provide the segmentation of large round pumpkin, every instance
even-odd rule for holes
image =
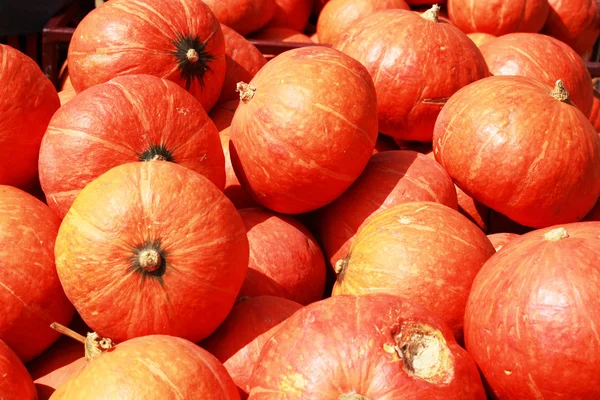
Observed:
[[[93,400],[116,399],[141,400],[148,399],[196,399],[237,400],[239,396],[235,385],[224,367],[214,356],[195,344],[184,339],[165,335],[152,335],[133,339],[118,344],[89,361],[86,367],[57,389],[50,400],[63,400],[80,399]]]
[[[600,345],[597,328],[600,324],[600,236],[600,221],[560,225],[532,232],[512,241],[486,263],[475,280],[465,313],[465,333],[467,349],[474,358],[494,393],[499,399],[600,399],[600,377],[597,372],[597,361],[600,357]]]
[[[225,163],[226,181],[224,190],[224,194],[228,197],[237,209],[259,206],[241,185],[236,175],[232,165],[229,151],[230,137],[230,127],[224,129],[219,133],[225,158]]]
[[[9,186],[0,186],[0,241],[3,245],[0,254],[1,265],[0,272],[0,302],[2,309],[0,316],[0,339],[7,343],[25,363],[40,354],[59,338],[59,334],[50,328],[50,324],[56,321],[66,325],[71,319],[74,312],[73,307],[66,298],[57,275],[54,260],[54,247],[60,221],[44,203],[19,189]]]
[[[485,79],[468,86],[452,97],[441,112],[436,124],[434,139],[435,156],[462,190],[478,201],[520,224],[536,228],[580,220],[590,211],[600,194],[600,138],[582,112],[570,102],[567,90],[559,80],[555,88],[524,77],[499,76]]]
[[[213,12],[219,22],[233,29],[241,35],[246,35],[258,30],[266,25],[274,15],[276,7],[276,0],[203,0]]]
[[[317,32],[320,43],[333,44],[337,42],[345,30],[346,30],[355,22],[377,11],[388,9],[399,9],[410,10],[408,4],[403,0],[331,0],[324,7],[319,16],[317,24]]]
[[[319,246],[308,229],[291,216],[277,215],[261,208],[241,209],[240,214],[245,223],[250,249],[250,258],[247,276],[241,289],[239,295],[253,297],[263,295],[271,295],[287,298],[304,305],[320,300],[324,292],[326,270],[323,254]]]
[[[288,398],[356,400],[375,399],[421,398],[431,400],[482,400],[486,398],[476,366],[467,352],[457,344],[450,330],[436,317],[422,307],[395,296],[384,294],[333,297],[308,306],[289,317],[265,345],[250,382],[250,400],[266,400]]]
[[[592,108],[589,119],[596,131],[600,132],[600,78],[595,78],[592,80],[593,92],[593,99]]]
[[[568,89],[572,102],[586,115],[590,115],[593,99],[593,89],[590,83],[591,77],[586,65],[573,49],[558,40],[545,35],[532,33],[515,33],[502,36],[491,41],[480,48],[492,75],[514,75],[523,76],[537,80],[547,85],[554,86],[555,82],[560,79]]]
[[[296,302],[279,297],[265,296],[259,296],[253,298],[243,297],[236,303],[227,318],[211,336],[201,343],[202,346],[221,361],[236,384],[242,397],[246,399],[248,382],[257,359],[257,347],[262,347],[266,341],[255,340],[281,323],[302,307]]]
[[[154,334],[168,334],[198,341],[208,336],[225,318],[233,305],[246,273],[248,260],[248,245],[243,222],[232,204],[216,186],[202,176],[184,167],[163,160],[143,163],[129,163],[113,168],[86,186],[79,195],[63,221],[57,237],[55,249],[57,270],[65,292],[89,327],[101,335],[120,342],[133,337]]]
[[[385,10],[370,15],[352,25],[343,35],[334,47],[358,60],[366,66],[373,78],[377,92],[379,131],[399,139],[431,142],[435,121],[446,100],[462,87],[489,75],[487,67],[480,51],[470,39],[451,24],[440,22],[437,16],[440,7],[435,6],[422,15],[407,10]]]
[[[442,318],[452,330],[458,341],[462,339],[464,310],[473,280],[481,267],[495,252],[494,247],[480,229],[457,211],[438,203],[426,202],[411,202],[398,205],[378,215],[362,227],[346,257],[336,264],[337,281],[333,289],[333,295],[379,293],[396,294],[424,306]]]
[[[51,121],[41,146],[39,164],[41,184],[52,210],[61,218],[65,215],[80,190],[91,181],[111,168],[124,163],[157,159],[178,163],[202,174],[222,189],[225,182],[224,159],[216,128],[198,102],[188,93],[173,83],[150,75],[131,75],[116,78],[107,83],[98,85],[78,95],[55,114]]]
[[[543,27],[548,17],[549,11],[548,0],[490,0],[484,1],[462,0],[448,0],[448,9],[450,18],[455,25],[465,33],[481,32],[499,36],[515,32],[539,32]]]
[[[249,82],[260,69],[265,65],[267,61],[261,52],[255,46],[242,36],[232,29],[224,25],[221,25],[225,40],[226,68],[226,73],[218,103],[223,103],[232,100],[239,100],[239,95],[236,91],[237,83],[242,81]]]
[[[520,237],[520,235],[513,233],[496,233],[494,234],[488,235],[488,238],[494,247],[496,251],[500,250],[509,243],[516,238]]]
[[[207,111],[213,107],[219,96],[225,75],[225,48],[223,34],[215,17],[204,2],[195,0],[147,0],[143,2],[126,0],[112,0],[88,13],[76,28],[69,46],[68,65],[73,86],[77,92],[98,84],[106,82],[119,75],[150,74],[173,81],[185,88],[196,97]]]
[[[548,0],[550,7],[550,12],[542,33],[550,35],[558,39],[572,47],[578,54],[583,55],[591,51],[598,37],[600,30],[600,11],[597,1],[589,0]]]
[[[2,399],[11,400],[38,400],[36,389],[31,378],[22,362],[19,358],[7,344],[0,340],[0,394]]]
[[[293,29],[302,32],[305,28],[307,24],[313,7],[312,0],[276,0],[276,6],[273,18],[269,21],[268,26],[273,27],[284,27]]]
[[[241,84],[240,103],[231,125],[231,151],[232,163],[241,182],[259,203],[277,212],[290,213],[302,213],[322,207],[341,195],[359,176],[369,160],[377,138],[377,104],[375,88],[367,71],[360,63],[338,51],[320,46],[312,46],[285,52],[266,64],[248,85]]]
[[[51,117],[60,106],[60,101],[55,89],[33,60],[11,47],[0,44],[0,114],[1,118],[0,133],[0,185],[9,185],[21,188],[28,189],[35,184],[37,177],[37,165],[40,143]]]
[[[358,230],[378,214],[389,208],[402,203],[414,201],[427,201],[438,202],[457,210],[457,198],[452,179],[438,163],[428,157],[413,151],[405,150],[385,152],[373,155],[361,177],[337,200],[319,212],[317,220],[318,235],[327,256],[333,266],[347,255]]]

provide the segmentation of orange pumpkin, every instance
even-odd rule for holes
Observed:
[[[475,32],[473,33],[468,33],[467,35],[479,48],[483,45],[492,40],[496,38],[494,35],[486,33]]]
[[[53,114],[60,106],[59,97],[51,83],[32,59],[11,47],[0,44],[0,143],[0,185],[9,185],[21,188],[28,189],[35,184],[37,177],[37,166],[40,144],[46,128]]]
[[[112,79],[118,75],[149,74],[173,81],[186,89],[200,101],[205,110],[209,111],[218,99],[225,75],[225,45],[222,31],[214,15],[204,2],[195,0],[146,0],[142,2],[126,0],[112,0],[88,13],[76,28],[69,46],[68,58],[69,72],[73,86],[77,92]]]
[[[281,27],[290,28],[302,32],[307,25],[312,9],[312,0],[276,0],[276,7],[273,17],[269,22],[267,26],[272,27]]]
[[[1,378],[0,383],[0,398],[8,400],[38,400],[38,398],[34,384],[25,367],[20,359],[11,349],[7,344],[0,340],[0,374]]]
[[[496,251],[500,251],[503,247],[514,239],[520,237],[520,235],[513,233],[497,233],[495,234],[488,235],[488,238],[494,247]]]
[[[78,95],[55,114],[51,121],[41,146],[39,163],[40,181],[51,208],[61,219],[65,215],[80,190],[92,180],[113,167],[124,163],[157,159],[175,162],[203,174],[222,190],[225,181],[224,160],[216,128],[198,102],[188,93],[172,82],[149,75],[131,75],[116,78],[107,83],[98,85]]]
[[[600,13],[598,2],[591,0],[547,0],[550,6],[550,10],[548,18],[542,32],[556,38],[572,47],[577,53],[583,56],[592,50],[600,32]]]
[[[230,137],[230,130],[228,126],[219,133],[223,150],[225,157],[225,161],[226,181],[224,193],[232,202],[237,209],[239,209],[258,206],[258,204],[241,185],[236,175],[232,165],[229,151]]]
[[[246,273],[248,262],[248,244],[242,219],[231,203],[216,186],[200,174],[179,165],[163,161],[152,161],[144,163],[129,163],[113,168],[90,183],[80,193],[62,223],[57,237],[55,249],[57,270],[65,292],[87,325],[101,335],[121,342],[133,337],[154,334],[166,334],[198,341],[208,336],[225,318],[233,305]]]
[[[58,94],[61,106],[65,105],[68,102],[73,98],[74,98],[77,93],[75,91],[71,86],[70,88],[66,88],[59,92]]]
[[[272,18],[275,12],[276,4],[276,0],[203,0],[213,12],[219,22],[233,29],[241,35],[247,35],[264,27]]]

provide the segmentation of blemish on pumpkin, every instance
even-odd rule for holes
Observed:
[[[504,370],[504,373],[507,375],[511,375],[512,373],[512,371],[506,370]]]
[[[568,238],[569,236],[568,232],[564,228],[560,227],[562,228],[557,228],[550,231],[544,234],[544,240],[549,241],[557,241]]]
[[[398,221],[400,224],[405,225],[411,224],[412,220],[410,218],[402,216]]]

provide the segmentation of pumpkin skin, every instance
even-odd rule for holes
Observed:
[[[326,271],[323,252],[308,229],[291,216],[277,215],[261,208],[240,209],[240,214],[244,222],[250,246],[250,258],[247,275],[238,297],[254,297],[262,295],[271,295],[287,298],[303,305],[309,304],[322,298],[325,285]]]
[[[408,4],[403,0],[331,0],[324,7],[319,16],[317,24],[317,30],[321,43],[329,44],[333,44],[337,42],[345,30],[358,20],[377,11],[388,9],[399,9],[410,10]]]
[[[223,150],[225,157],[225,161],[226,181],[224,193],[234,205],[238,209],[258,206],[258,205],[241,185],[236,175],[231,162],[229,150],[230,136],[230,128],[228,127],[219,133]]]
[[[543,27],[548,17],[550,8],[547,0],[488,0],[484,2],[480,2],[469,0],[448,0],[448,10],[451,21],[461,30],[466,33],[481,32],[499,36],[515,32],[539,32]]]
[[[82,92],[57,112],[51,120],[41,146],[39,163],[40,181],[51,208],[60,218],[64,217],[80,190],[94,179],[115,166],[136,161],[145,161],[156,158],[179,163],[205,176],[222,190],[225,182],[224,158],[216,129],[199,103],[188,93],[174,83],[149,75],[121,76]]]
[[[550,86],[554,86],[557,80],[562,80],[571,95],[571,99],[586,116],[590,115],[593,99],[593,89],[590,84],[591,76],[585,63],[577,53],[568,46],[558,40],[542,34],[526,33],[512,33],[495,39],[480,48],[492,75],[499,75],[523,76],[537,80]]]
[[[593,88],[593,99],[592,108],[589,119],[596,131],[600,133],[600,78],[595,78],[592,80]]]
[[[225,318],[233,305],[246,273],[248,260],[248,245],[243,222],[231,202],[206,178],[182,166],[162,161],[153,161],[142,163],[129,163],[113,168],[90,183],[81,191],[62,223],[56,241],[55,251],[57,270],[66,294],[88,326],[103,337],[109,337],[118,343],[134,337],[152,334],[165,334],[182,337],[196,342],[208,336]],[[181,204],[194,204],[183,208]],[[119,241],[114,240],[117,231]]]
[[[600,379],[597,373],[597,361],[600,356],[600,346],[597,340],[596,327],[600,324],[599,303],[600,272],[597,261],[600,257],[600,221],[559,225],[529,233],[512,241],[486,263],[475,280],[465,315],[465,332],[467,349],[474,358],[497,398],[524,399],[540,398],[549,399],[594,399],[600,397]]]
[[[434,155],[460,188],[476,200],[522,225],[539,228],[580,220],[591,210],[600,194],[600,138],[584,115],[573,105],[559,100],[550,93],[557,91],[556,96],[568,94],[558,87],[554,89],[537,81],[515,76],[496,76],[479,81],[460,91],[452,97],[441,112],[436,124],[434,139]],[[547,187],[553,187],[552,192],[548,192]],[[504,154],[500,159],[496,154]],[[566,171],[576,171],[572,175]]]
[[[429,12],[423,15],[403,10],[385,10],[370,15],[352,25],[334,46],[364,64],[373,78],[377,91],[379,126],[379,132],[401,139],[427,142],[431,142],[435,121],[446,100],[462,87],[489,75],[487,67],[481,53],[474,43],[455,27],[450,24],[438,22],[434,15],[429,19]],[[414,45],[415,37],[425,37],[418,46]],[[405,78],[398,80],[398,75]]]
[[[485,400],[485,395],[476,366],[468,354],[456,342],[450,330],[436,317],[422,307],[395,296],[383,294],[371,294],[363,296],[342,296],[330,298],[303,308],[286,320],[264,347],[251,379],[249,400],[292,399],[364,399],[403,398]],[[432,356],[425,368],[412,369],[409,365],[418,365],[424,354]],[[395,349],[402,349],[422,350],[400,357]],[[419,333],[424,346],[419,348]],[[294,349],[291,353],[280,349]],[[425,372],[431,373],[424,380]]]
[[[60,106],[60,101],[55,89],[32,59],[11,47],[0,44],[0,114],[2,118],[0,125],[0,139],[2,143],[0,147],[0,185],[9,185],[24,189],[28,189],[35,184],[37,177],[37,164],[40,144],[46,128],[53,114]]]
[[[548,0],[550,8],[549,15],[543,30],[543,33],[550,35],[567,44],[582,56],[591,51],[600,31],[600,13],[597,1],[579,0],[562,1],[558,0]]]
[[[269,41],[287,42],[294,43],[313,43],[312,39],[306,35],[300,32],[293,29],[280,27],[267,27],[253,35],[253,39]]]
[[[222,31],[215,17],[204,2],[192,0],[145,0],[141,2],[126,0],[112,0],[88,13],[76,28],[69,46],[68,61],[69,71],[73,86],[78,93],[90,87],[110,80],[121,75],[148,74],[171,80],[187,90],[201,103],[205,110],[210,111],[218,99],[225,76],[225,45]]]
[[[285,320],[302,307],[299,303],[279,297],[267,296],[260,296],[252,298],[246,297],[239,299],[226,319],[212,335],[202,342],[201,346],[221,361],[238,387],[242,399],[247,397],[246,388],[257,358],[247,358],[248,355],[257,356],[250,348],[259,344],[256,339]]]
[[[520,235],[513,233],[497,233],[495,234],[488,235],[488,238],[494,247],[496,251],[500,251],[504,246],[516,238],[520,237]]]
[[[411,202],[401,204],[384,211],[362,227],[346,257],[336,264],[337,280],[333,289],[333,296],[348,294],[359,295],[371,293],[387,293],[402,296],[424,306],[441,317],[452,330],[456,339],[462,341],[464,311],[473,280],[484,263],[495,253],[495,249],[482,231],[457,211],[438,203],[426,202]]]
[[[59,338],[60,334],[50,328],[52,322],[68,324],[74,313],[74,309],[65,296],[56,272],[53,250],[60,222],[46,205],[32,196],[14,187],[0,185],[0,242],[5,244],[0,252],[2,263],[0,270],[0,304],[4,305],[0,318],[0,339],[13,349],[23,362],[27,362],[40,354]]]
[[[232,29],[224,25],[221,25],[225,40],[226,68],[226,73],[218,103],[222,103],[233,100],[239,100],[239,95],[236,91],[236,87],[237,83],[242,81],[249,82],[260,69],[266,64],[267,60],[263,55],[255,46],[242,36]]]
[[[59,388],[52,396],[50,400],[83,399],[95,400],[123,398],[137,400],[152,398],[159,399],[177,399],[208,398],[218,400],[238,400],[239,396],[235,385],[223,366],[214,356],[195,344],[181,338],[163,335],[150,335],[129,340],[118,345],[89,362],[85,368]]]
[[[311,0],[276,0],[276,7],[273,17],[266,26],[271,27],[281,27],[293,29],[302,32],[307,24],[311,13],[313,5]]]
[[[247,35],[260,29],[266,25],[274,15],[276,8],[276,0],[203,0],[210,8],[220,23],[233,29],[241,35]]]
[[[25,367],[19,358],[7,344],[0,340],[0,373],[2,377],[0,381],[0,392],[2,395],[2,399],[11,400],[38,400],[38,398],[34,384]]]
[[[451,178],[438,163],[428,157],[413,151],[405,150],[395,150],[373,155],[362,175],[341,197],[321,211],[317,220],[317,228],[319,239],[332,266],[347,255],[358,231],[378,214],[398,204],[415,201],[427,201],[438,202],[456,210],[458,206],[456,192]]]
[[[288,51],[278,56],[262,68],[242,93],[243,97],[232,121],[230,151],[234,168],[241,183],[258,203],[276,212],[296,214],[315,210],[329,203],[341,195],[362,172],[372,153],[378,135],[376,92],[367,70],[358,62],[338,51],[320,46],[311,46]]]
[[[481,48],[481,46],[492,40],[496,38],[496,36],[487,33],[476,32],[467,34],[467,38],[468,37],[476,44],[478,48]]]

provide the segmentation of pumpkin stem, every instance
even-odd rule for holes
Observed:
[[[151,144],[149,148],[142,153],[138,154],[139,161],[166,161],[173,162],[174,160],[171,150],[168,150],[164,144],[159,145]]]
[[[84,344],[86,343],[86,338],[82,335],[59,323],[55,322],[54,322],[49,326],[53,329],[60,333]]]
[[[162,262],[162,258],[159,252],[152,248],[148,248],[141,251],[139,255],[139,264],[141,268],[147,272],[153,272],[157,270],[161,266]]]
[[[185,89],[190,90],[192,83],[196,80],[203,89],[204,85],[204,77],[207,72],[211,71],[210,64],[216,58],[206,50],[208,43],[214,35],[214,29],[207,39],[202,42],[198,36],[187,36],[179,35],[173,42],[175,49],[172,53],[177,59],[180,76],[185,82]]]
[[[566,103],[570,103],[570,95],[567,90],[562,80],[557,80],[555,86],[555,87],[551,92],[550,94],[556,99],[562,102]]]
[[[429,9],[420,15],[424,18],[429,21],[434,22],[439,22],[439,18],[440,6],[436,4]]]
[[[351,255],[349,254],[343,259],[341,259],[337,261],[334,267],[334,272],[339,276],[344,274],[349,263]]]
[[[196,63],[199,59],[199,55],[197,51],[193,48],[190,48],[187,52],[187,58],[190,62],[191,63]]]
[[[236,92],[240,93],[240,100],[245,104],[246,104],[251,100],[252,100],[254,96],[257,89],[254,87],[244,82],[238,82],[236,88]]]
[[[553,229],[544,234],[544,240],[551,241],[557,241],[568,238],[569,236],[568,232],[563,228],[559,228]]]
[[[92,333],[88,333],[87,337],[85,341],[85,357],[87,361],[92,360],[96,358],[101,354],[106,351],[112,349],[114,345],[111,339],[107,338],[103,338],[93,331]]]

